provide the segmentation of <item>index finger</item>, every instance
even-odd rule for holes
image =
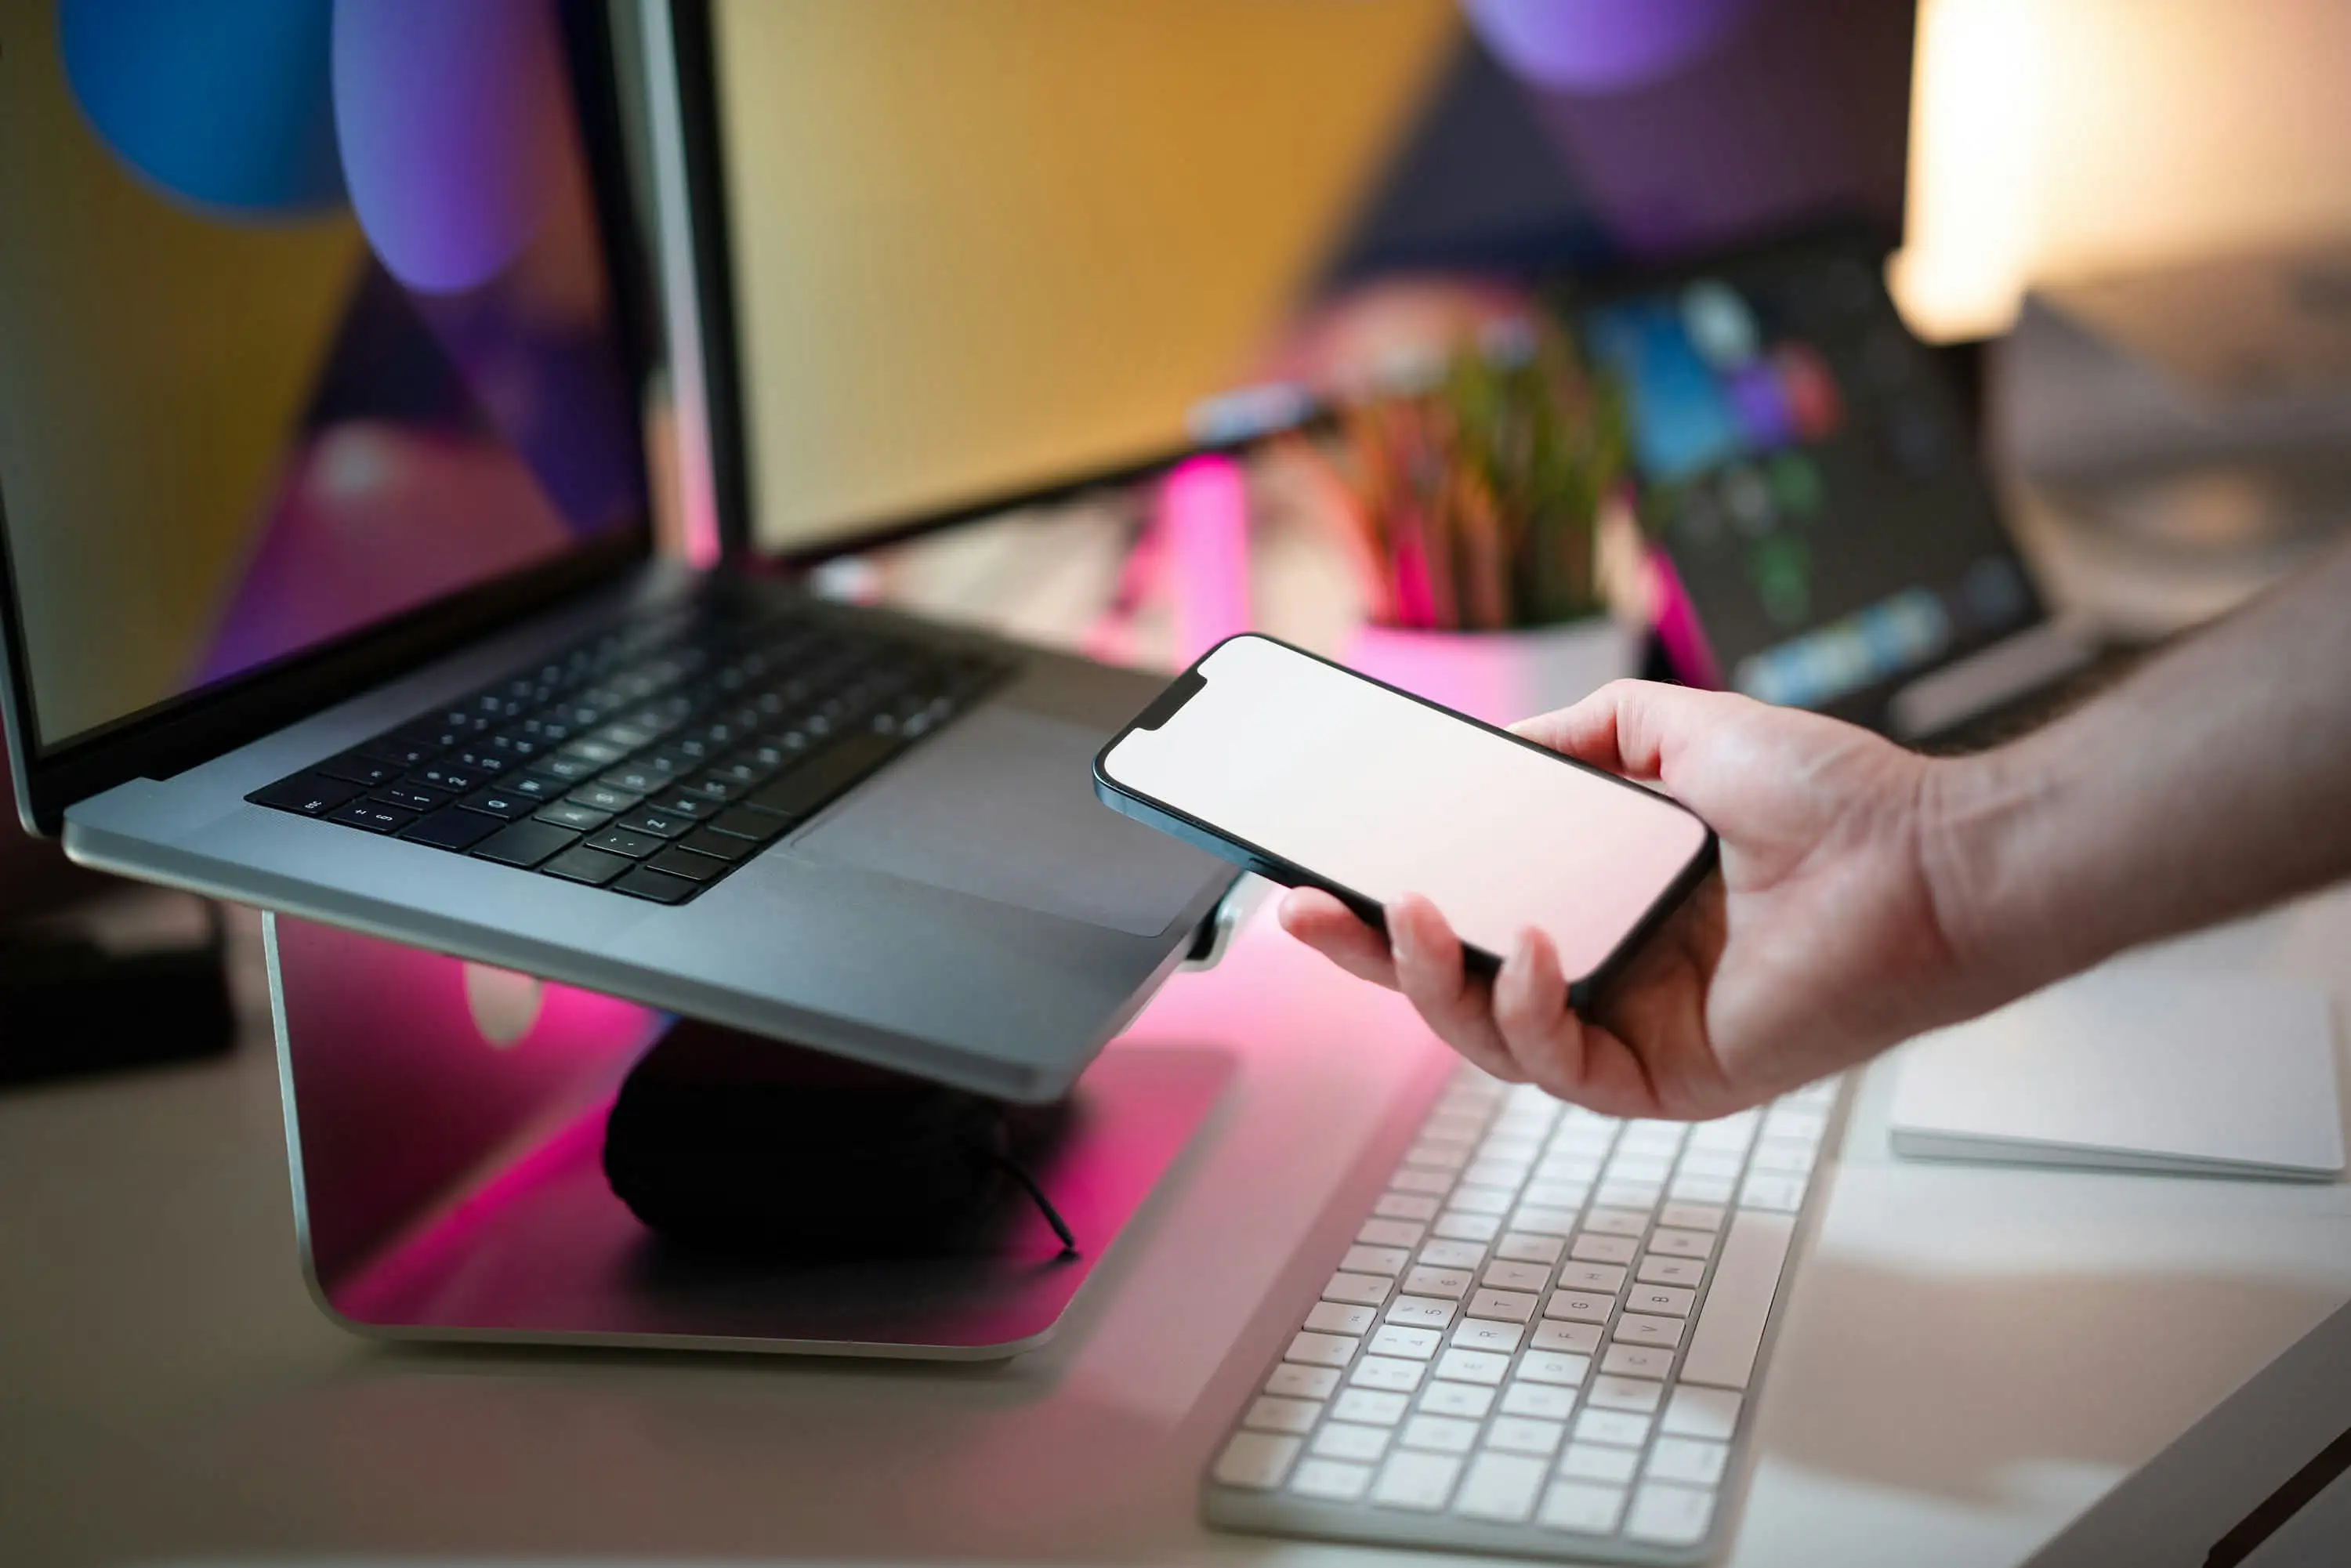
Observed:
[[[1728,695],[1652,682],[1614,680],[1573,706],[1510,725],[1511,732],[1587,764],[1637,780],[1658,781],[1672,752],[1688,729],[1720,706]]]

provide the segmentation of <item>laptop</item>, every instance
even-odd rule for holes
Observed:
[[[8,741],[22,818],[85,865],[339,925],[1018,1100],[1057,1096],[1182,956],[1232,880],[1219,862],[1102,810],[1090,796],[1087,759],[1161,684],[1152,676],[806,593],[790,575],[752,571],[712,23],[704,9],[550,4],[490,7],[277,8],[230,23],[203,9],[142,11],[135,25],[65,5],[0,39],[0,579]],[[1156,453],[1055,449],[1048,429],[1016,473],[946,474],[914,504],[810,501],[804,554],[840,550],[936,519],[1139,466]],[[702,570],[658,550],[645,413],[664,376],[676,387],[682,472],[716,476],[721,559]],[[823,380],[799,379],[814,424],[903,479],[929,461],[922,423],[869,404],[822,407]],[[654,93],[650,138],[632,140],[622,71],[644,68]],[[653,286],[663,246],[676,288]]]

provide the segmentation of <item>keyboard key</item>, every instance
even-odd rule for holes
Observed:
[[[1646,1415],[1615,1410],[1587,1408],[1575,1419],[1574,1437],[1583,1441],[1627,1447],[1637,1448],[1647,1440],[1651,1422]]]
[[[1424,1414],[1476,1421],[1483,1418],[1490,1409],[1494,1399],[1494,1390],[1488,1386],[1437,1380],[1430,1383],[1421,1397],[1419,1407]]]
[[[1658,1213],[1657,1219],[1660,1226],[1707,1231],[1718,1231],[1725,1219],[1725,1210],[1718,1206],[1675,1202],[1667,1204]]]
[[[681,849],[734,863],[747,859],[758,852],[760,846],[753,841],[719,831],[713,828],[700,828],[677,841]]]
[[[1637,1312],[1628,1310],[1619,1316],[1612,1331],[1614,1339],[1626,1343],[1670,1350],[1680,1343],[1685,1321],[1680,1317]]]
[[[1495,1244],[1494,1254],[1497,1259],[1551,1266],[1558,1262],[1565,1246],[1564,1240],[1560,1237],[1512,1231],[1503,1234]]]
[[[1703,1260],[1712,1255],[1715,1235],[1709,1232],[1660,1228],[1650,1237],[1647,1248],[1648,1255]]]
[[[1449,1298],[1458,1301],[1470,1291],[1474,1278],[1467,1270],[1450,1270],[1415,1266],[1405,1275],[1401,1287],[1405,1292],[1417,1296]]]
[[[1443,1170],[1458,1170],[1468,1162],[1468,1151],[1456,1144],[1424,1142],[1408,1150],[1402,1160],[1404,1165],[1426,1166]]]
[[[1259,1430],[1301,1434],[1311,1431],[1319,1416],[1322,1406],[1318,1402],[1268,1396],[1256,1399],[1243,1419],[1243,1427]]]
[[[1617,1343],[1610,1345],[1601,1364],[1603,1372],[1610,1375],[1662,1380],[1671,1375],[1673,1352],[1662,1348]]]
[[[1454,1192],[1450,1201],[1451,1208],[1463,1213],[1499,1217],[1511,1211],[1515,1199],[1511,1191],[1498,1188],[1465,1186]]]
[[[542,873],[601,887],[632,868],[635,862],[626,857],[582,845],[562,852],[549,859],[538,868]]]
[[[746,840],[755,844],[763,844],[781,835],[790,825],[786,820],[768,812],[749,807],[735,807],[722,810],[709,821],[709,831]]]
[[[1367,1465],[1325,1458],[1308,1458],[1300,1463],[1290,1480],[1289,1490],[1301,1495],[1338,1501],[1353,1501],[1364,1495],[1373,1472]]]
[[[1733,1437],[1742,1397],[1724,1390],[1684,1385],[1676,1388],[1660,1420],[1659,1430],[1672,1435],[1727,1442]]]
[[[1605,1182],[1599,1186],[1593,1196],[1594,1203],[1615,1208],[1646,1213],[1654,1209],[1663,1197],[1663,1190],[1659,1185],[1625,1182]]]
[[[1642,1284],[1635,1286],[1627,1298],[1628,1311],[1652,1314],[1664,1314],[1686,1319],[1695,1303],[1695,1291],[1687,1288],[1662,1285]]]
[[[1399,1273],[1410,1260],[1411,1253],[1405,1249],[1359,1245],[1350,1249],[1340,1262],[1340,1269],[1346,1271],[1390,1276]]]
[[[1552,1484],[1545,1494],[1537,1521],[1545,1528],[1600,1536],[1614,1534],[1623,1509],[1625,1494],[1622,1488],[1564,1480]]]
[[[1640,1458],[1639,1450],[1578,1440],[1569,1444],[1558,1465],[1558,1474],[1565,1478],[1623,1486],[1633,1481]]]
[[[571,790],[566,799],[576,804],[610,816],[631,810],[641,803],[643,796],[621,789],[601,782],[592,782]]]
[[[490,775],[479,769],[462,768],[451,764],[437,762],[413,769],[402,777],[402,781],[452,794],[468,794],[490,781]]]
[[[567,800],[547,804],[538,809],[533,814],[536,821],[566,828],[577,832],[593,831],[606,825],[611,820],[611,814],[593,810]]]
[[[370,788],[392,783],[402,771],[389,763],[354,754],[331,758],[316,766],[313,771],[322,776]]]
[[[1397,1442],[1402,1447],[1454,1455],[1467,1454],[1473,1448],[1482,1427],[1477,1421],[1425,1415],[1416,1416],[1405,1425],[1397,1436]]]
[[[653,871],[699,883],[716,881],[730,869],[728,862],[674,846],[664,851],[645,862]]]
[[[1537,1206],[1520,1206],[1511,1217],[1510,1228],[1519,1231],[1565,1237],[1574,1230],[1577,1218],[1573,1211]]]
[[[1435,1240],[1423,1246],[1416,1261],[1433,1268],[1446,1270],[1475,1270],[1484,1260],[1486,1249],[1481,1243],[1461,1240]]]
[[[1520,1363],[1519,1376],[1525,1381],[1565,1387],[1578,1386],[1583,1383],[1589,1371],[1589,1356],[1555,1352],[1529,1352]]]
[[[1547,1459],[1557,1451],[1566,1429],[1562,1422],[1504,1414],[1495,1418],[1488,1428],[1485,1442],[1489,1450],[1527,1454]]]
[[[1376,1307],[1386,1301],[1392,1283],[1384,1277],[1342,1270],[1332,1275],[1321,1294],[1326,1300]]]
[[[329,821],[378,833],[394,832],[417,821],[417,812],[360,800],[328,813]]]
[[[1446,1173],[1420,1168],[1405,1168],[1398,1171],[1390,1178],[1389,1186],[1391,1191],[1426,1194],[1439,1197],[1452,1189],[1452,1177]]]
[[[362,794],[359,785],[307,772],[257,789],[246,798],[253,803],[313,816],[323,816]]]
[[[1629,1238],[1585,1234],[1577,1237],[1571,1246],[1571,1257],[1576,1260],[1602,1262],[1623,1265],[1632,1262],[1638,1245]]]
[[[710,800],[673,790],[662,796],[652,809],[663,814],[695,821],[705,821],[716,814],[720,808]]]
[[[1242,1432],[1228,1441],[1212,1471],[1215,1480],[1224,1485],[1252,1490],[1270,1490],[1278,1486],[1303,1445],[1301,1437],[1255,1432]]]
[[[657,794],[674,795],[675,784],[670,774],[647,758],[634,761],[606,769],[596,777],[596,782],[614,789],[642,797]]]
[[[1574,1387],[1520,1381],[1512,1382],[1502,1393],[1500,1407],[1505,1414],[1562,1422],[1573,1413],[1577,1396]]]
[[[1369,1344],[1370,1351],[1374,1354],[1426,1360],[1434,1355],[1441,1343],[1439,1331],[1385,1324],[1373,1333]]]
[[[1268,1394],[1294,1398],[1321,1399],[1328,1397],[1337,1387],[1340,1376],[1335,1370],[1326,1367],[1303,1365],[1284,1362],[1270,1375],[1264,1390]]]
[[[1501,1220],[1498,1216],[1468,1213],[1448,1209],[1431,1227],[1433,1233],[1443,1238],[1489,1243],[1502,1229]]]
[[[1541,1291],[1551,1281],[1551,1269],[1538,1264],[1499,1262],[1487,1268],[1481,1277],[1481,1283],[1490,1289],[1513,1291]]]
[[[369,798],[375,802],[419,812],[431,812],[447,803],[449,797],[443,792],[396,783],[372,791]]]
[[[1588,1356],[1598,1353],[1601,1327],[1595,1323],[1545,1319],[1535,1326],[1530,1343],[1531,1348],[1539,1351],[1561,1352]]]
[[[1453,1333],[1450,1343],[1458,1348],[1507,1354],[1518,1349],[1524,1330],[1518,1323],[1465,1318]]]
[[[1663,1385],[1654,1381],[1604,1375],[1593,1379],[1587,1393],[1588,1402],[1595,1408],[1647,1416],[1655,1412],[1661,1399]]]
[[[1418,1244],[1426,1231],[1425,1225],[1402,1219],[1374,1218],[1365,1220],[1358,1229],[1357,1242],[1371,1245],[1412,1247]]]
[[[1586,1232],[1627,1237],[1637,1239],[1646,1234],[1649,1227],[1648,1214],[1620,1209],[1595,1207],[1584,1216],[1583,1226]]]
[[[1465,1310],[1468,1316],[1523,1323],[1534,1316],[1539,1298],[1531,1292],[1489,1290],[1480,1290],[1471,1297]]]
[[[1363,1462],[1375,1462],[1385,1455],[1391,1435],[1388,1429],[1381,1427],[1358,1425],[1332,1420],[1324,1424],[1311,1441],[1308,1451],[1319,1457]]]
[[[1360,1340],[1353,1336],[1331,1335],[1302,1330],[1294,1336],[1283,1358],[1290,1362],[1343,1368],[1353,1357],[1360,1345]]]
[[[893,758],[904,747],[904,741],[868,731],[852,735],[784,774],[779,779],[765,787],[752,799],[762,808],[796,821],[811,815]]]
[[[472,852],[475,856],[518,867],[532,868],[577,841],[580,834],[553,823],[524,820],[508,824],[480,843]]]
[[[1400,1294],[1386,1311],[1386,1322],[1406,1326],[1442,1329],[1451,1322],[1455,1309],[1453,1301]]]
[[[1676,1178],[1670,1189],[1675,1199],[1716,1206],[1726,1205],[1731,1200],[1736,1187],[1731,1180],[1694,1176],[1680,1176]]]
[[[1710,1488],[1719,1485],[1727,1468],[1729,1450],[1725,1443],[1670,1436],[1660,1436],[1651,1448],[1646,1474],[1650,1480],[1669,1481]]]
[[[635,860],[642,859],[661,850],[666,841],[657,837],[635,832],[615,827],[587,840],[590,848]]]
[[[1465,1516],[1516,1522],[1529,1518],[1548,1469],[1543,1461],[1524,1456],[1488,1452],[1478,1456],[1469,1465],[1453,1505],[1453,1511]]]
[[[1624,1534],[1630,1539],[1672,1545],[1694,1544],[1704,1538],[1712,1513],[1713,1499],[1709,1491],[1676,1485],[1656,1483],[1644,1485],[1635,1495],[1624,1524]]]
[[[446,748],[425,744],[421,740],[388,736],[368,743],[355,749],[355,755],[391,765],[396,772],[402,772],[431,760],[438,751]]]
[[[1357,1385],[1396,1393],[1410,1393],[1417,1387],[1425,1368],[1418,1360],[1367,1354],[1358,1360],[1350,1375],[1349,1381]]]
[[[1510,1369],[1510,1358],[1506,1355],[1457,1349],[1445,1352],[1436,1367],[1436,1375],[1444,1379],[1495,1386],[1500,1384]]]
[[[1743,1389],[1751,1376],[1766,1322],[1793,1234],[1794,1219],[1789,1215],[1746,1208],[1733,1218],[1698,1321],[1693,1329],[1681,1376],[1687,1382]]]
[[[663,840],[676,839],[693,830],[695,824],[692,820],[658,810],[644,810],[622,817],[615,825],[618,829]]]
[[[1621,1289],[1628,1271],[1621,1265],[1572,1262],[1562,1267],[1557,1283],[1562,1289],[1602,1294],[1614,1294]]]
[[[1424,1224],[1437,1218],[1440,1206],[1435,1198],[1423,1196],[1392,1191],[1383,1194],[1374,1203],[1374,1213],[1379,1216],[1418,1222]]]
[[[1309,1312],[1303,1326],[1315,1332],[1354,1335],[1360,1336],[1372,1331],[1376,1322],[1376,1314],[1371,1308],[1322,1301]]]
[[[1353,1386],[1343,1391],[1332,1405],[1331,1414],[1333,1420],[1393,1427],[1405,1416],[1408,1402],[1404,1395]]]
[[[1605,1324],[1613,1314],[1616,1304],[1614,1297],[1587,1291],[1561,1290],[1553,1291],[1545,1303],[1544,1311],[1546,1317],[1593,1324]]]
[[[1653,1257],[1643,1258],[1636,1275],[1641,1282],[1694,1288],[1703,1281],[1705,1265],[1701,1261],[1690,1259]]]
[[[1370,1490],[1371,1501],[1383,1506],[1430,1511],[1442,1510],[1449,1498],[1463,1462],[1451,1455],[1400,1451],[1389,1457]]]
[[[539,773],[528,773],[506,777],[497,785],[498,789],[534,802],[543,802],[562,798],[572,786],[566,781]]]
[[[1806,1183],[1802,1177],[1753,1174],[1749,1176],[1740,1189],[1739,1200],[1742,1208],[1792,1212],[1802,1206]]]
[[[414,822],[400,835],[404,840],[462,853],[500,828],[496,818],[453,808],[430,814]]]

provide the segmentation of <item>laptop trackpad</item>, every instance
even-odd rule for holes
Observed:
[[[993,704],[955,724],[881,775],[793,846],[800,853],[1144,936],[1161,935],[1220,867],[1213,858],[1111,811],[1092,795],[1090,764],[1103,737],[1059,718]]]

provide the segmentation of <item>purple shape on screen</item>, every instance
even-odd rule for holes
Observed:
[[[1603,93],[1637,89],[1679,71],[1726,37],[1754,0],[1463,0],[1463,8],[1483,41],[1522,79],[1546,89]]]
[[[1795,425],[1778,372],[1770,365],[1760,361],[1741,367],[1726,377],[1726,390],[1737,421],[1745,436],[1749,450],[1770,451],[1789,444],[1795,438]]]
[[[564,162],[564,73],[554,16],[545,0],[336,0],[331,51],[335,119],[343,170],[359,221],[375,254],[400,282],[423,293],[449,293],[472,288],[491,278],[522,252],[536,234]]]

